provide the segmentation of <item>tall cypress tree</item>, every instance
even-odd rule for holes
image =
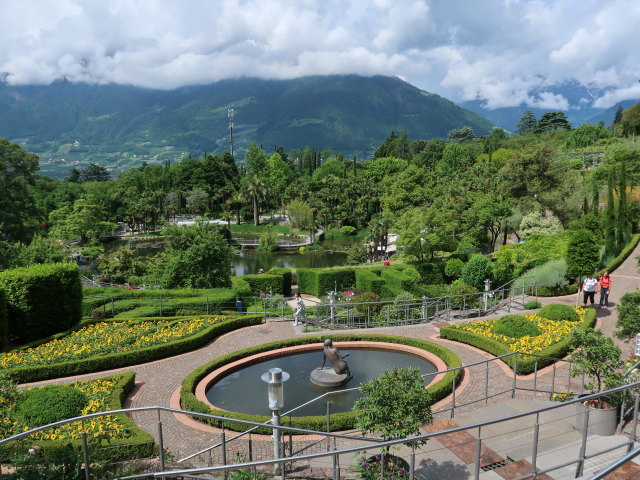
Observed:
[[[597,216],[599,213],[599,199],[600,201],[598,184],[594,181],[593,184],[592,197],[592,201],[591,210],[593,214]]]
[[[613,190],[614,188],[614,176],[613,167],[610,167],[608,172],[607,189],[607,204],[605,212],[605,255],[610,256],[614,254],[615,250],[616,235],[615,234],[615,211]]]
[[[620,164],[620,171],[618,181],[619,196],[617,212],[616,245],[616,254],[623,249],[625,241],[625,236],[627,229],[627,204],[626,195],[627,197],[626,188],[626,159],[623,157]]]

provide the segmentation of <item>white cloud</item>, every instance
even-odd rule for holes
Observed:
[[[47,83],[63,77],[73,81],[125,83],[156,88],[171,88],[188,84],[201,84],[232,77],[290,78],[303,75],[344,73],[396,75],[424,89],[458,100],[480,99],[490,108],[523,104],[557,109],[569,103],[546,89],[573,80],[606,93],[596,101],[602,106],[637,94],[640,60],[636,51],[640,41],[640,3],[635,0],[455,0],[302,0],[298,1],[266,0],[136,0],[7,0],[0,3],[0,15],[7,20],[0,31],[0,73],[10,84]]]

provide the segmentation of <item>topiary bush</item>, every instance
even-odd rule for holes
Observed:
[[[493,332],[497,334],[503,335],[514,338],[520,338],[526,336],[536,336],[541,334],[541,330],[523,315],[507,315],[496,320],[493,326]]]
[[[80,391],[68,385],[50,385],[44,387],[28,390],[23,393],[17,409],[16,414],[25,424],[33,428],[45,425],[81,415],[84,408],[88,402],[88,398]]]
[[[474,254],[464,266],[461,275],[462,280],[468,285],[470,285],[480,290],[484,288],[484,283],[485,279],[492,279],[492,268],[491,261],[483,255],[479,254]]]
[[[544,306],[539,312],[538,315],[544,318],[557,321],[565,321],[576,322],[580,321],[580,317],[573,307],[567,305],[559,304],[552,304]]]
[[[82,311],[82,290],[78,267],[68,263],[57,263],[55,264],[40,264],[7,270],[0,272],[0,288],[6,295],[8,335],[16,337],[23,343],[44,338],[52,334],[69,329],[80,322]]]
[[[449,278],[453,280],[458,279],[462,275],[462,271],[464,267],[464,262],[457,258],[450,258],[445,265],[445,275]]]

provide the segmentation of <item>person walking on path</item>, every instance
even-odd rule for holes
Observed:
[[[599,307],[609,307],[609,296],[611,285],[611,278],[608,271],[605,271],[603,275],[599,278],[600,290],[600,296]]]
[[[598,280],[594,278],[592,274],[589,274],[585,279],[582,284],[583,298],[583,302],[584,306],[587,306],[587,302],[588,298],[592,307],[594,304],[594,299],[596,291],[596,288],[598,284]]]
[[[300,323],[306,326],[307,322],[306,311],[304,302],[299,292],[295,292],[295,301],[296,301],[294,313],[294,320],[293,325],[296,326]]]

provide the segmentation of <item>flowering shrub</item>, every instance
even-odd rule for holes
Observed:
[[[566,393],[554,393],[552,396],[552,401],[561,402],[565,402],[571,400],[575,398],[575,393],[572,391],[570,391]]]
[[[172,342],[195,334],[203,330],[213,323],[220,321],[222,317],[204,319],[170,320],[156,320],[137,322],[102,322],[88,325],[62,338],[52,340],[36,347],[0,354],[0,368],[11,368],[42,365],[79,360],[99,354],[107,354],[124,352],[160,344]]]
[[[355,468],[361,479],[366,480],[376,480],[381,479],[381,462],[383,458],[385,459],[384,480],[409,480],[409,472],[405,461],[396,456],[379,454],[370,457],[364,456],[359,458]]]
[[[558,342],[565,337],[569,335],[576,326],[576,322],[561,320],[551,320],[541,317],[537,314],[532,314],[522,315],[531,322],[542,333],[534,336],[526,335],[519,338],[511,337],[498,333],[494,329],[497,320],[484,320],[453,325],[449,328],[467,331],[482,336],[493,339],[505,344],[513,351],[517,351],[523,353],[535,354]],[[582,320],[585,310],[583,307],[576,307],[576,311]]]
[[[83,423],[79,421],[40,431],[29,436],[34,440],[60,440],[79,439],[84,431],[89,439],[98,441],[119,438],[126,438],[129,433],[118,416],[106,415],[87,420]],[[96,412],[109,410],[111,408],[108,402],[117,383],[117,379],[112,378],[108,379],[97,379],[84,382],[76,382],[70,385],[87,397],[86,406],[82,409],[81,416]],[[35,426],[27,424],[18,418],[12,418],[9,431],[3,431],[3,436],[5,437],[29,430]]]

